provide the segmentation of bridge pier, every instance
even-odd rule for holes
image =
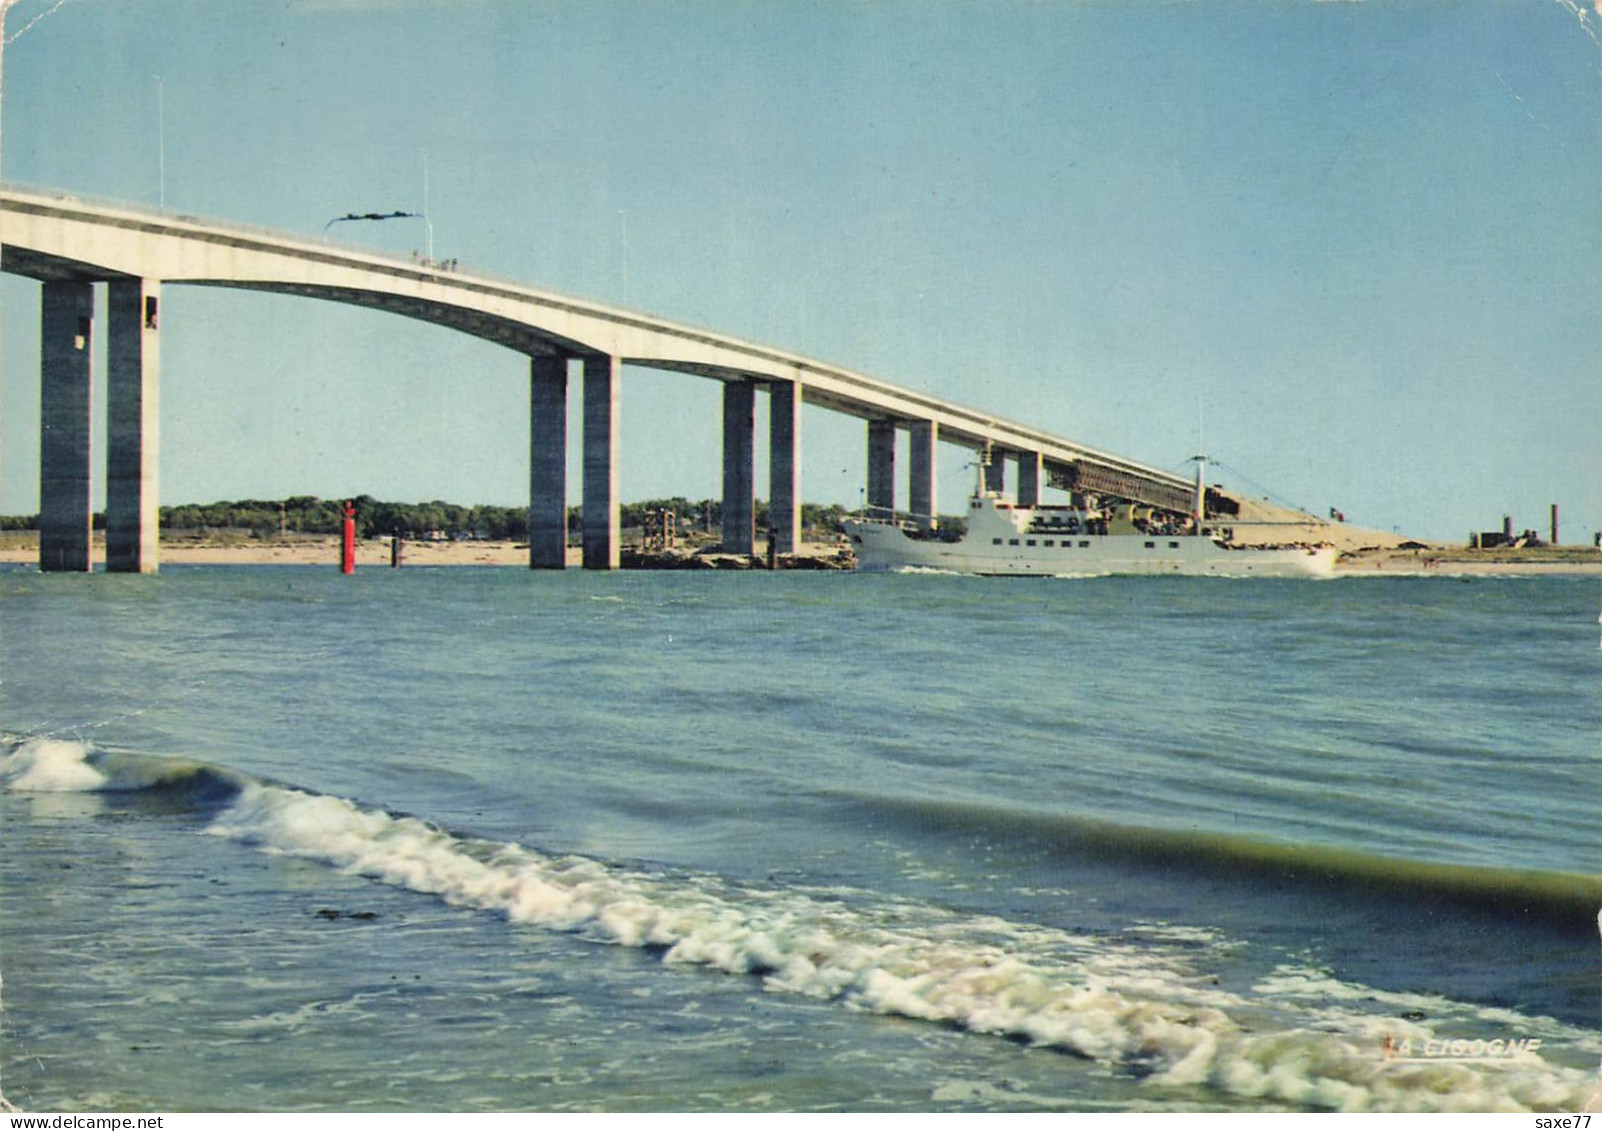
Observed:
[[[590,354],[583,357],[583,565],[585,569],[614,570],[620,566],[620,506],[617,490],[618,439],[620,412],[620,363],[618,358],[604,354]]]
[[[566,494],[568,359],[558,354],[531,357],[530,398],[530,499],[528,512],[529,566],[533,569],[564,569],[566,564],[567,530],[567,498]]]
[[[1043,458],[1040,452],[1022,451],[1017,454],[1018,475],[1017,502],[1020,506],[1030,507],[1039,505],[1041,497],[1041,488],[1044,482]]]
[[[893,420],[875,420],[868,421],[867,496],[867,507],[893,511],[895,502],[895,452],[896,426]]]
[[[910,425],[910,474],[909,507],[917,523],[925,529],[930,529],[935,525],[937,509],[937,477],[936,446],[939,434],[938,422],[931,421],[913,421]]]
[[[802,384],[797,381],[777,381],[769,384],[769,459],[770,463],[769,524],[774,553],[793,554],[799,551],[801,544],[800,498],[800,465]]]
[[[1005,462],[1007,455],[1004,451],[998,448],[991,448],[989,453],[990,457],[990,462],[984,466],[984,489],[989,492],[1005,492]]]
[[[48,572],[86,572],[91,569],[92,487],[92,373],[93,287],[88,281],[48,281],[42,284],[40,349],[41,407],[40,541],[39,568]]]
[[[724,553],[749,555],[754,552],[754,404],[755,384],[747,380],[726,381],[723,387],[723,409],[722,546]]]
[[[383,310],[535,354],[558,353],[531,362],[530,566],[558,569],[565,557],[572,363],[582,358],[584,564],[606,570],[619,564],[618,438],[620,369],[624,361],[715,379],[761,384],[770,392],[770,488],[776,549],[799,545],[799,411],[803,390],[819,405],[868,422],[867,503],[884,509],[896,506],[896,431],[911,430],[911,504],[919,513],[936,510],[934,456],[939,440],[996,448],[983,480],[993,489],[1006,483],[1004,460],[1026,452],[1016,488],[1026,501],[1040,497],[1045,467],[1065,470],[1065,481],[1103,483],[1132,498],[1168,506],[1192,492],[1182,477],[1082,446],[1072,441],[798,355],[526,287],[364,253],[343,253],[319,241],[92,205],[61,196],[0,189],[0,231],[5,271],[41,281],[40,568],[84,571],[90,567],[93,494],[93,282],[115,280],[112,297],[107,488],[109,568],[145,571],[156,567],[158,341],[145,317],[162,289],[185,285],[226,285]]]
[[[144,279],[117,279],[108,284],[107,412],[108,427],[106,523],[106,569],[113,572],[154,573],[159,565],[159,361],[158,314],[161,287],[159,281]]]

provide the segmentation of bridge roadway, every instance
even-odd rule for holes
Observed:
[[[562,569],[566,550],[567,389],[572,362],[582,375],[583,561],[586,568],[616,568],[619,558],[618,442],[620,366],[626,364],[687,372],[723,382],[723,509],[725,549],[750,554],[754,546],[754,402],[758,388],[770,397],[770,516],[777,552],[794,552],[800,540],[801,404],[812,404],[866,420],[869,506],[894,507],[896,430],[910,432],[909,511],[925,518],[936,513],[936,445],[942,441],[1015,460],[1019,501],[1035,502],[1046,481],[1120,483],[1128,496],[1170,505],[1190,490],[1182,478],[1046,432],[813,359],[735,338],[431,263],[353,250],[319,240],[7,187],[0,190],[0,269],[41,281],[41,407],[40,566],[47,571],[90,569],[93,284],[107,284],[107,569],[151,573],[158,563],[159,341],[163,285],[190,284],[286,293],[385,310],[497,342],[530,356],[530,566]],[[1002,462],[994,458],[987,474],[998,485]]]

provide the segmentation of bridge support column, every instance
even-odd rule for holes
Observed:
[[[723,447],[722,548],[725,553],[751,555],[754,551],[754,382],[741,380],[726,382],[723,387]]]
[[[932,529],[936,522],[937,502],[937,477],[936,448],[939,432],[938,422],[929,421],[913,421],[910,426],[910,474],[909,507],[919,525],[926,529]]]
[[[769,523],[774,553],[795,555],[801,547],[800,494],[801,409],[802,383],[781,381],[770,384],[769,447],[770,474]]]
[[[530,500],[528,512],[529,566],[533,569],[562,569],[566,567],[567,517],[566,489],[568,360],[562,356],[536,356],[531,358],[530,426]]]
[[[1018,453],[1018,480],[1017,501],[1020,506],[1038,506],[1041,500],[1041,491],[1044,481],[1043,458],[1039,452],[1026,451]]]
[[[1005,492],[1005,465],[1006,455],[1000,448],[991,448],[990,453],[990,461],[984,468],[984,486],[986,491],[993,492]]]
[[[893,420],[869,420],[868,425],[867,502],[868,508],[880,508],[893,512],[895,500],[895,450],[896,426]]]
[[[41,321],[41,419],[40,536],[39,564],[41,571],[90,571],[91,563],[92,494],[91,489],[93,288],[89,282],[65,281],[42,284]]]
[[[158,326],[160,283],[151,279],[112,280],[108,285],[107,388],[108,434],[106,521],[106,569],[115,572],[156,573],[159,562],[159,349]]]
[[[620,410],[620,365],[617,358],[607,355],[587,355],[583,360],[583,565],[585,569],[612,570],[620,566],[620,510],[617,492],[617,450]]]

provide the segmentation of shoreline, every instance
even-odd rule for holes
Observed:
[[[1553,547],[1544,549],[1486,550],[1434,546],[1424,549],[1369,548],[1341,555],[1336,564],[1336,575],[1377,576],[1429,576],[1452,577],[1477,576],[1602,576],[1602,552],[1582,547]]]
[[[288,565],[338,569],[340,562],[340,538],[330,535],[268,541],[219,539],[201,542],[179,541],[161,543],[160,562],[164,565]],[[528,567],[529,551],[527,542],[495,541],[434,542],[405,541],[401,568],[461,567],[466,566]],[[766,569],[765,543],[758,541],[758,553],[751,556],[681,550],[664,554],[627,545],[622,548],[623,569],[681,569],[753,570]],[[781,556],[781,568],[822,570],[843,568],[836,559],[845,548],[844,544],[806,542],[798,554]],[[0,540],[0,564],[37,564],[37,535],[25,533]],[[355,561],[359,569],[391,569],[391,548],[388,538],[358,541]],[[97,572],[105,567],[104,539],[97,533],[91,545],[91,563]],[[571,545],[567,551],[567,567],[582,568],[582,549]]]
[[[1436,547],[1416,550],[1373,548],[1345,554],[1336,563],[1336,576],[1602,576],[1602,553],[1580,547],[1559,547],[1546,550],[1486,551]],[[163,565],[287,565],[338,569],[340,545],[335,536],[266,541],[170,542],[160,546]],[[528,544],[507,541],[432,542],[405,542],[402,568],[479,566],[528,567]],[[656,554],[644,558],[637,546],[624,548],[625,569],[765,569],[766,561],[762,552],[750,557],[711,553],[691,554],[680,551],[672,561]],[[805,543],[801,554],[782,560],[781,569],[840,569],[836,557],[844,547],[836,543]],[[36,564],[37,536],[22,533],[0,541],[0,564]],[[388,540],[366,540],[357,545],[358,569],[391,568]],[[104,543],[97,536],[90,557],[97,570],[104,567]],[[582,551],[570,546],[567,565],[572,569],[582,566]]]

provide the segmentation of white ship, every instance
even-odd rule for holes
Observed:
[[[970,500],[965,532],[953,538],[926,524],[863,513],[843,523],[860,570],[882,572],[922,569],[993,576],[1173,575],[1327,578],[1333,576],[1336,551],[1331,544],[1262,546],[1232,544],[1230,531],[1204,520],[1203,466],[1198,462],[1196,504],[1190,516],[1125,502],[1104,505],[1093,497],[1075,497],[1075,505],[1018,505],[1002,493],[978,487]]]

